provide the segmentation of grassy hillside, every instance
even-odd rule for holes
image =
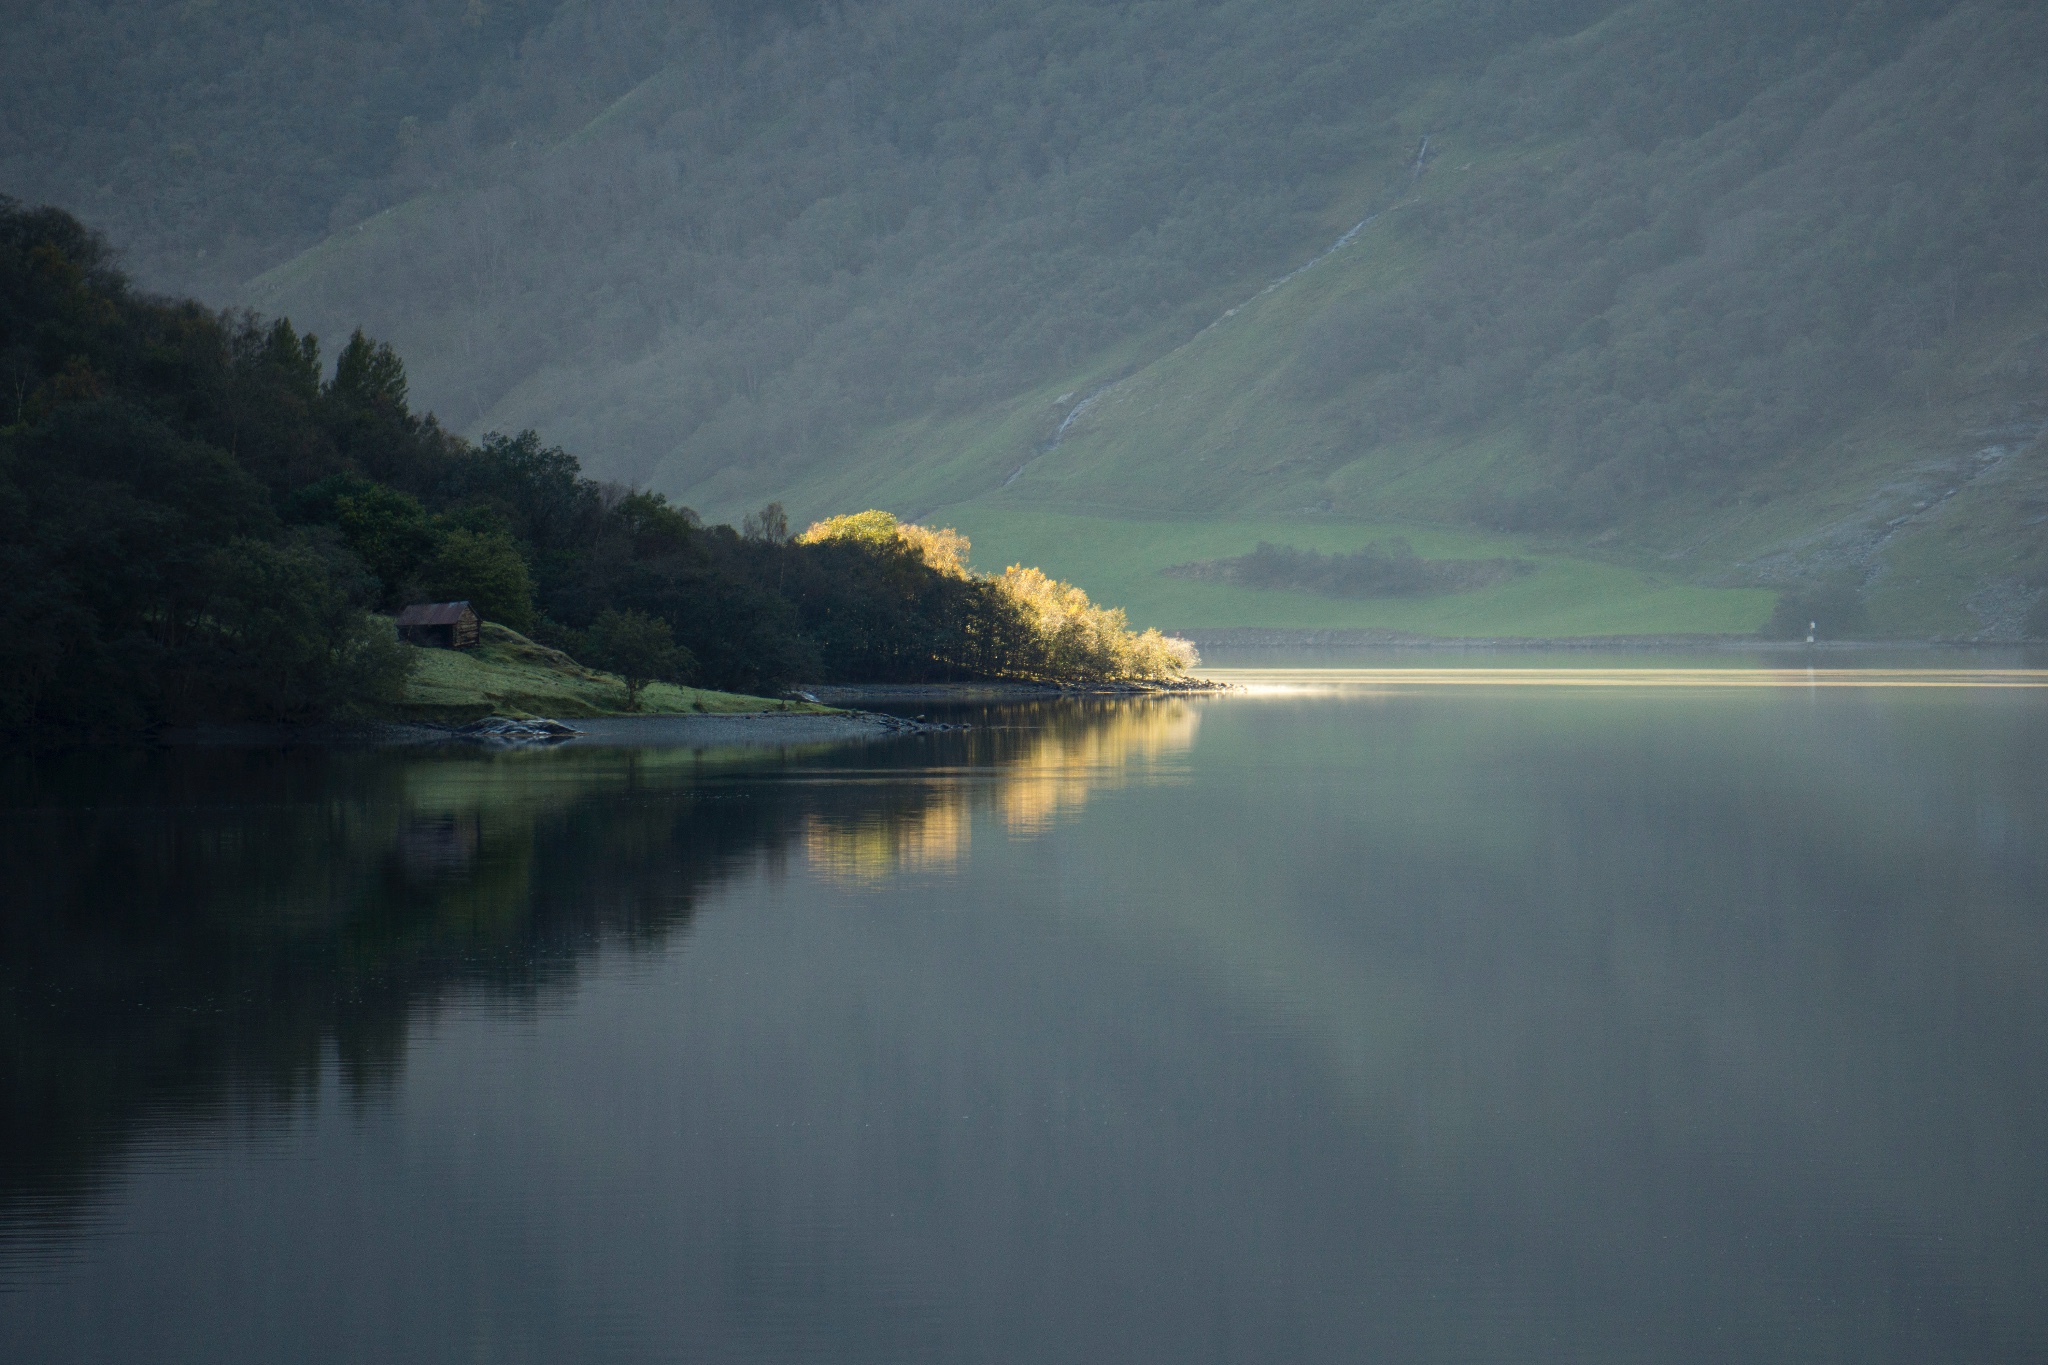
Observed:
[[[1967,80],[1997,69],[1988,47],[2040,20],[1971,6],[1916,35],[1891,63],[1836,77],[1789,154],[1757,176],[1726,168],[1787,126],[1765,98],[1714,130],[1720,162],[1658,150],[1688,189],[1723,200],[1698,228],[1706,239],[1634,273],[1502,225],[1504,200],[1548,219],[1552,235],[1596,233],[1600,215],[1622,214],[1637,230],[1602,244],[1652,252],[1636,239],[1684,226],[1658,222],[1641,194],[1610,192],[1632,168],[1585,135],[1515,145],[1473,122],[1438,140],[1439,159],[1356,233],[1331,218],[1332,244],[1145,364],[1105,360],[968,415],[922,418],[880,431],[847,466],[821,470],[791,491],[800,505],[870,494],[977,534],[983,559],[1027,553],[1098,584],[1141,616],[1186,625],[1386,625],[1448,633],[1553,633],[1556,621],[1600,619],[1616,629],[1733,629],[1769,614],[1754,591],[1846,582],[1868,607],[1859,631],[1891,635],[2010,638],[2026,631],[2048,581],[2048,299],[2007,270],[1967,280],[1954,261],[1930,273],[1922,256],[1945,232],[1922,217],[1926,184],[1894,183],[1870,210],[1872,165],[1913,166],[1924,125],[1949,126],[1959,147],[2001,135],[2014,111]],[[1248,540],[1242,518],[1260,518],[1257,537],[1311,548],[1370,540],[1380,523],[1518,532],[1576,567],[1456,600],[1340,603],[1158,580],[1200,540]],[[1949,174],[1978,228],[1955,239],[1962,259],[1997,220],[1974,177],[2039,179],[2042,158],[2015,138],[2013,159]],[[1563,44],[1597,70],[1643,20],[1638,11]],[[1541,318],[1565,306],[1538,268],[1550,256],[1562,275],[1608,273],[1575,316]],[[1521,293],[1535,322],[1490,306],[1469,276],[1504,294]],[[1616,355],[1624,332],[1657,333],[1639,344],[1657,363]],[[1588,373],[1636,364],[1628,385]],[[1773,238],[1736,230],[1777,219]],[[1864,276],[1836,258],[1860,252]],[[1800,271],[1836,277],[1808,289]],[[1162,531],[1196,519],[1206,530]]]
[[[798,507],[877,499],[967,531],[983,564],[1032,559],[1129,607],[1136,621],[1173,627],[1377,627],[1453,635],[1744,632],[1761,626],[1775,591],[1847,574],[1865,589],[1872,633],[1918,637],[2017,636],[2048,569],[2048,447],[2048,333],[2032,313],[1995,315],[1962,324],[1918,359],[1922,390],[1886,393],[1840,428],[1811,438],[1740,485],[1675,492],[1603,527],[1500,530],[1474,504],[1540,492],[1556,473],[1519,413],[1457,431],[1416,433],[1360,446],[1355,409],[1343,402],[1305,403],[1289,378],[1324,318],[1415,276],[1417,251],[1380,221],[1299,275],[1248,297],[1182,345],[1118,378],[1114,366],[1076,374],[975,413],[901,423],[873,436],[857,457],[787,491]],[[1398,533],[1427,556],[1537,552],[1547,567],[1539,578],[1452,600],[1345,602],[1160,579],[1157,571],[1177,562],[1242,551],[1261,539],[1320,549],[1352,548]],[[1453,173],[1476,181],[1502,166]]]
[[[558,719],[626,714],[624,683],[616,676],[583,667],[562,652],[544,647],[501,625],[485,622],[481,644],[465,651],[409,647],[416,666],[398,711],[417,719],[467,720],[489,715],[540,715]],[[637,714],[730,714],[772,710],[823,711],[827,708],[653,682],[643,690]]]
[[[2048,69],[2048,10],[2012,0],[1338,0],[966,0],[790,4],[756,27],[649,0],[525,8],[517,56],[463,67],[472,92],[420,120],[371,201],[387,205],[245,284],[241,297],[331,334],[362,324],[409,357],[415,396],[463,431],[536,427],[580,454],[593,474],[651,486],[725,519],[780,498],[800,518],[872,505],[959,525],[1024,560],[1091,564],[1093,535],[1152,545],[1163,526],[1260,524],[1259,536],[1304,548],[1390,526],[1507,537],[1545,569],[1484,599],[1335,603],[1155,582],[1156,568],[1197,556],[1182,543],[1104,566],[1089,588],[1164,624],[1401,619],[1420,629],[1547,632],[1556,621],[1749,621],[1764,591],[1849,598],[1862,628],[1893,634],[2007,637],[2048,623],[2048,452]]]
[[[1572,30],[1614,7],[1612,0],[1309,0],[1277,8],[1234,0],[1174,0],[1146,5],[1069,0],[874,0],[833,8],[762,45],[686,41],[659,48],[659,67],[580,123],[549,92],[622,56],[604,30],[562,21],[539,36],[512,82],[533,107],[559,106],[564,116],[530,127],[518,150],[450,147],[446,172],[407,208],[351,225],[311,253],[252,282],[250,301],[321,329],[360,323],[413,358],[415,391],[462,428],[537,426],[613,474],[683,490],[709,507],[743,506],[840,459],[865,432],[928,412],[965,413],[1038,379],[1122,353],[1139,359],[1204,321],[1242,281],[1282,268],[1366,182],[1398,179],[1416,149],[1399,113],[1441,79],[1466,79],[1521,41]]]

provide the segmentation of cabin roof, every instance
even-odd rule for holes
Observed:
[[[400,627],[413,626],[450,625],[459,624],[466,614],[474,614],[469,602],[464,601],[407,605],[398,615],[396,623]]]

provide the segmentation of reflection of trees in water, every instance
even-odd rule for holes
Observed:
[[[133,1133],[147,1123],[277,1115],[312,1091],[331,1057],[347,1092],[361,1099],[392,1081],[413,1019],[458,992],[522,1001],[572,980],[579,959],[601,940],[656,946],[687,925],[701,892],[798,844],[820,865],[850,875],[947,864],[964,850],[974,801],[992,801],[1013,829],[1033,829],[1141,763],[1192,741],[1193,711],[1178,704],[1043,708],[1012,729],[987,716],[979,729],[925,743],[731,761],[681,750],[85,753],[7,771],[0,824],[9,875],[0,891],[0,1212],[73,1212]]]
[[[1165,700],[1134,704],[1113,704],[1076,717],[1080,723],[1049,728],[1043,739],[1000,775],[996,804],[1005,825],[1015,835],[1036,834],[1048,828],[1059,815],[1078,813],[1094,790],[1119,788],[1131,779],[1134,769],[1151,771],[1167,756],[1184,754],[1194,746],[1200,712],[1183,700]]]
[[[810,865],[837,881],[874,881],[904,871],[945,871],[957,866],[970,846],[974,810],[992,809],[1013,838],[1045,833],[1060,816],[1079,813],[1094,791],[1121,787],[1138,775],[1156,779],[1161,761],[1193,748],[1200,712],[1182,699],[1146,699],[1130,701],[1079,701],[985,713],[977,728],[951,740],[951,762],[933,772],[914,809],[894,810],[883,804],[847,812],[817,810],[806,817],[803,846]]]
[[[803,843],[809,862],[832,879],[850,881],[878,879],[895,872],[947,871],[955,867],[969,844],[969,821],[966,803],[959,799],[956,788],[936,787],[937,801],[914,812],[892,816],[885,812],[857,813],[837,818],[815,815],[807,818]]]
[[[787,844],[814,790],[770,781],[737,793],[715,790],[720,770],[685,753],[589,751],[500,754],[179,752],[165,755],[91,754],[9,773],[10,802],[0,814],[10,871],[0,905],[0,1202],[70,1208],[139,1123],[182,1117],[274,1113],[310,1090],[331,1055],[350,1093],[365,1095],[393,1076],[412,1016],[461,988],[524,999],[572,975],[577,958],[602,936],[657,943],[687,923],[699,891]]]

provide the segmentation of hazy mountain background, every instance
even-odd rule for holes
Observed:
[[[1381,625],[1471,633],[1755,628],[1779,591],[1867,632],[2012,636],[2041,615],[2048,570],[2048,7],[1991,0],[1301,0],[1297,1],[868,0],[780,5],[636,0],[347,0],[322,6],[191,0],[180,4],[30,4],[0,58],[0,191],[69,208],[109,231],[145,284],[283,313],[331,338],[360,324],[408,358],[415,400],[467,432],[536,426],[602,475],[653,486],[724,517],[780,496],[799,516],[877,504],[962,525],[985,562],[1027,553],[1167,625]],[[1534,555],[1542,571],[1430,605],[1335,602],[1158,572],[1261,541],[1350,551],[1400,531],[1425,555]]]

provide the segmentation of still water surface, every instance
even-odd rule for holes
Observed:
[[[73,757],[10,768],[0,801],[0,1359],[11,1361],[2022,1361],[2048,1357],[2048,693],[2026,674],[1852,687],[1816,679],[1448,679],[1331,670],[1253,675],[1230,697],[981,709],[970,732],[778,755],[570,746],[543,752],[194,751]]]

